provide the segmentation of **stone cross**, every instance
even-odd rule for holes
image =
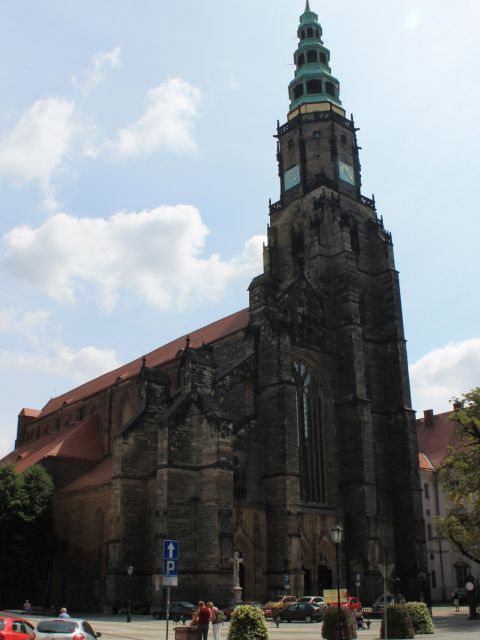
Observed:
[[[233,585],[234,589],[236,588],[240,588],[240,579],[239,575],[240,563],[244,562],[240,556],[238,551],[235,551],[232,558],[230,560],[233,564]]]

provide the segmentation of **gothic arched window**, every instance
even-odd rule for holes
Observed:
[[[299,454],[301,496],[302,501],[307,502],[322,503],[326,502],[325,489],[325,466],[324,431],[321,396],[317,385],[310,369],[303,362],[294,362],[293,367],[293,379],[296,386],[297,412],[297,433]]]

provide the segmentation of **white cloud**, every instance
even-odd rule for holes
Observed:
[[[42,348],[37,350],[6,350],[0,351],[0,369],[11,371],[17,370],[31,373],[38,372],[44,375],[53,375],[68,378],[78,383],[84,382],[119,366],[115,352],[111,350],[102,350],[92,346],[83,347],[77,351],[57,341],[52,341],[43,344]]]
[[[43,310],[29,311],[22,311],[18,309],[9,308],[0,311],[0,334],[5,334],[19,338],[17,349],[0,349],[0,370],[11,372],[16,371],[32,373],[39,372],[45,375],[54,375],[68,378],[78,383],[90,379],[119,366],[115,352],[111,350],[99,349],[91,345],[75,350],[63,344],[56,338],[51,338],[56,329],[49,324],[49,313]]]
[[[73,103],[65,99],[57,98],[49,98],[36,101],[20,118],[12,129],[3,133],[0,137],[0,176],[17,183],[37,181],[40,185],[43,192],[45,206],[50,210],[56,207],[54,190],[51,183],[52,176],[59,167],[70,148],[75,128]]]
[[[109,69],[119,66],[120,62],[120,47],[116,46],[111,51],[105,52],[100,51],[93,56],[91,69],[82,77],[78,78],[74,75],[73,80],[74,85],[80,87],[83,92],[87,95],[96,86],[100,84],[106,77]]]
[[[93,287],[100,307],[107,312],[113,309],[120,293],[139,298],[151,306],[164,310],[182,307],[202,301],[220,299],[231,279],[251,277],[261,271],[263,237],[256,236],[247,241],[241,254],[228,261],[222,261],[217,253],[202,258],[206,237],[209,232],[196,208],[188,205],[164,206],[136,213],[119,212],[108,218],[77,218],[63,213],[52,216],[37,228],[26,226],[15,227],[4,236],[4,249],[3,265],[15,277],[24,281],[37,290],[62,303],[74,303],[80,291],[88,291],[88,287]]]
[[[448,411],[451,407],[450,398],[461,395],[474,387],[480,386],[480,338],[473,338],[462,342],[450,343],[443,347],[434,349],[421,358],[410,367],[410,374],[412,387],[413,405],[418,411],[431,408],[438,412]]]
[[[20,310],[13,308],[0,310],[0,333],[3,333],[16,336],[31,337],[36,329],[45,325],[48,320],[50,315],[48,311],[41,310],[21,312]]]
[[[418,28],[422,21],[423,17],[423,10],[421,7],[417,7],[410,10],[407,15],[404,23],[405,27],[409,30],[414,30]]]
[[[116,139],[107,143],[107,146],[113,154],[119,157],[129,157],[152,153],[163,147],[178,152],[191,151],[197,149],[193,136],[193,126],[201,96],[200,90],[180,78],[172,78],[147,92],[148,104],[144,113],[135,123],[118,131]]]

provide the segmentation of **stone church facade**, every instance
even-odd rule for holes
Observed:
[[[414,411],[411,407],[398,275],[394,263],[392,239],[377,214],[374,201],[361,195],[361,173],[355,123],[346,118],[318,19],[307,3],[298,30],[295,77],[289,88],[291,102],[287,122],[276,127],[280,201],[270,204],[267,244],[264,250],[264,270],[249,286],[249,307],[179,339],[48,402],[41,412],[25,409],[20,413],[15,450],[5,459],[21,470],[38,461],[49,469],[56,483],[55,509],[58,543],[47,600],[75,605],[79,609],[111,610],[128,599],[129,581],[125,568],[133,565],[132,600],[157,606],[162,600],[163,539],[176,539],[180,543],[179,582],[171,598],[195,601],[200,597],[226,603],[232,599],[232,554],[237,550],[243,558],[240,575],[244,599],[263,600],[288,585],[292,594],[315,593],[335,585],[335,550],[329,530],[339,522],[345,531],[339,560],[342,585],[355,591],[355,575],[361,574],[360,596],[367,602],[383,591],[376,557],[386,553],[405,596],[418,598],[419,576],[425,569],[424,537]]]

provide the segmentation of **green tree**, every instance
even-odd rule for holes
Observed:
[[[0,558],[0,598],[5,606],[19,606],[27,596],[32,602],[41,598],[41,605],[47,596],[49,567],[53,543],[53,535],[51,502],[54,486],[51,478],[46,470],[38,465],[33,466],[23,473],[17,473],[12,465],[1,465],[0,470],[0,525],[1,529]]]
[[[227,640],[268,640],[269,636],[268,629],[263,612],[256,607],[249,605],[242,605],[235,608],[232,614]]]
[[[456,400],[460,407],[450,418],[458,423],[457,435],[458,441],[455,447],[450,447],[444,459],[439,468],[444,490],[448,500],[449,509],[446,517],[434,519],[436,526],[440,533],[451,540],[464,555],[480,565],[480,386],[466,393],[461,398]]]

